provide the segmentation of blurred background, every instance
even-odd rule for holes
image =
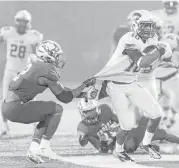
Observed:
[[[37,2],[33,1],[15,2],[6,2],[0,1],[0,26],[13,25],[14,21],[14,16],[18,10],[25,9],[29,11],[32,15],[32,25],[34,29],[36,29],[44,34],[44,39],[49,39],[57,41],[60,43],[67,57],[67,63],[62,73],[62,81],[69,82],[78,82],[92,76],[102,68],[109,59],[110,47],[112,38],[112,34],[115,28],[124,23],[128,14],[133,10],[138,9],[147,9],[152,10],[162,8],[162,3],[159,1],[137,1],[99,2],[84,2],[86,1],[76,2],[72,1],[70,2],[66,1],[48,2],[42,1]],[[0,81],[2,81],[3,74],[6,57],[6,51],[5,46],[3,43],[0,47]]]

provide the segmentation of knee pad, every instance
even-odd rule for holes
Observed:
[[[63,112],[63,107],[61,105],[57,104],[56,105],[56,113],[54,114],[60,114],[60,116]]]

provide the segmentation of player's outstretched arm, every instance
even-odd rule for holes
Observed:
[[[84,89],[85,88],[89,86],[94,85],[96,81],[95,78],[92,78],[85,81],[78,87],[75,89],[65,89],[65,88],[59,81],[51,80],[45,77],[39,77],[38,81],[40,85],[42,85],[48,87],[56,97],[58,100],[64,103],[68,103],[72,101],[74,97],[75,99]]]

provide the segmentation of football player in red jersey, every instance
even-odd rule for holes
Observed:
[[[29,159],[36,163],[43,163],[41,156],[51,159],[60,159],[60,156],[53,152],[50,146],[50,140],[56,131],[60,121],[63,111],[63,107],[59,104],[55,102],[51,101],[31,101],[34,97],[40,93],[43,93],[48,87],[59,101],[65,103],[69,103],[81,93],[83,89],[95,83],[95,79],[93,78],[89,79],[84,82],[78,87],[74,89],[65,88],[60,81],[60,70],[64,67],[65,63],[63,52],[60,45],[53,41],[48,40],[43,42],[38,45],[36,49],[36,53],[30,63],[25,70],[15,77],[10,84],[9,90],[7,96],[4,101],[2,107],[2,111],[5,117],[11,121],[21,123],[27,124],[35,122],[39,122],[36,128],[30,148],[27,154]]]
[[[83,92],[83,98],[79,101],[78,108],[79,111],[82,119],[78,125],[77,130],[79,134],[79,141],[80,145],[84,147],[85,146],[90,142],[98,151],[104,153],[108,153],[114,149],[116,140],[116,135],[119,128],[120,130],[119,123],[117,116],[113,111],[109,105],[105,104],[103,104],[99,105],[97,100],[93,99],[97,96],[97,90],[91,92],[91,94],[87,94],[85,95]],[[127,140],[124,145],[124,149],[129,153],[136,151],[142,141],[145,132],[147,127],[148,121],[149,120],[145,117],[141,117],[141,121],[140,119],[136,128],[133,128],[128,137]],[[170,142],[179,144],[179,137],[170,132],[163,129],[157,129],[152,141],[161,140],[165,140]],[[106,81],[105,81],[99,94],[98,99],[104,98],[108,95],[107,94],[105,90]],[[159,147],[154,145],[157,151],[158,149],[159,151]],[[90,96],[89,98],[85,96],[87,95],[91,95]]]

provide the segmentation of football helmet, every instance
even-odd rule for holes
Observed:
[[[129,14],[127,18],[128,25],[131,27],[132,26],[132,22],[133,22],[139,19],[142,15],[143,14],[145,13],[148,14],[146,13],[150,14],[150,12],[146,10],[135,10],[130,13]]]
[[[165,12],[169,15],[175,14],[178,10],[178,6],[179,2],[178,0],[164,0],[162,1],[163,3]]]
[[[156,26],[156,22],[153,19],[151,14],[147,12],[143,12],[145,13],[142,13],[142,16],[132,22],[132,26],[131,27],[134,32],[141,38],[144,40],[148,40],[146,39],[151,38],[155,35]]]
[[[61,47],[57,42],[49,40],[45,41],[44,41],[39,44],[36,48],[36,56],[46,62],[50,63],[54,65],[58,68],[62,69],[64,66],[66,62],[66,60],[63,54],[62,48]]]
[[[78,103],[78,109],[80,113],[82,120],[90,124],[94,124],[98,122],[99,121],[99,117],[100,111],[98,107],[98,101],[94,99],[86,99],[82,98]]]
[[[31,28],[31,24],[32,18],[30,13],[26,10],[21,10],[17,12],[15,16],[15,25],[17,29],[17,31],[21,34],[27,33],[26,32],[27,30]]]

